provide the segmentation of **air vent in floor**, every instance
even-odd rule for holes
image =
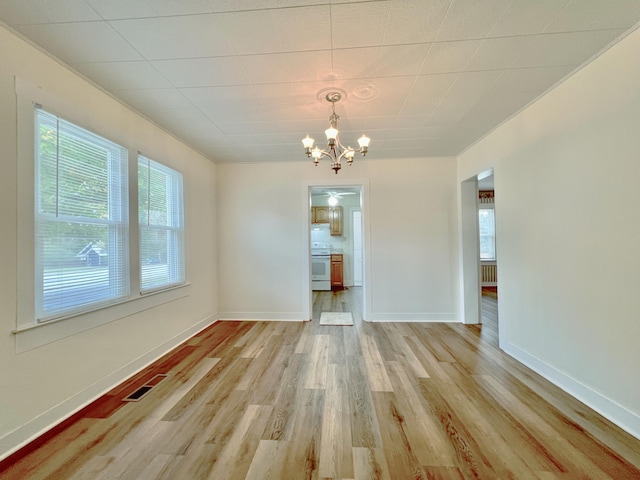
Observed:
[[[130,395],[123,399],[123,401],[136,402],[140,400],[156,385],[165,378],[167,377],[167,374],[157,374],[157,375],[140,387]]]

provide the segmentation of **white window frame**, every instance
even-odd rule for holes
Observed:
[[[190,294],[191,284],[187,280],[184,284],[143,295],[139,293],[138,239],[137,182],[136,178],[138,145],[123,141],[117,142],[128,148],[129,198],[129,221],[130,295],[119,303],[110,304],[85,312],[77,312],[45,322],[36,322],[35,299],[36,293],[35,278],[35,154],[35,132],[34,111],[35,105],[41,105],[47,110],[101,136],[116,140],[131,137],[122,125],[87,109],[70,98],[60,96],[16,76],[15,81],[16,102],[17,170],[16,220],[17,226],[17,298],[14,335],[16,352],[21,353],[108,323],[125,319],[140,312],[186,297]]]
[[[143,155],[138,154],[138,186],[139,249],[140,267],[140,294],[145,294],[185,284],[185,237],[184,216],[183,177],[180,172]],[[162,189],[164,202],[162,220],[158,220],[158,215],[154,215],[151,197],[151,171],[164,177],[164,185],[156,186]],[[147,251],[143,238],[145,234],[153,232],[166,235],[166,250],[159,250]],[[141,177],[141,169],[147,169],[147,188],[142,188]],[[155,275],[159,280],[149,281]],[[154,274],[159,269],[160,274]],[[146,199],[143,192],[147,193]]]
[[[36,105],[34,113],[34,140],[36,145],[34,153],[35,171],[34,179],[35,207],[35,298],[36,322],[44,322],[69,315],[94,310],[103,306],[121,302],[129,297],[129,254],[128,153],[126,148]],[[64,208],[66,204],[76,209],[88,201],[89,197],[64,201],[66,192],[60,189],[58,180],[65,170],[64,165],[82,166],[74,158],[63,158],[57,143],[62,135],[72,138],[79,144],[91,145],[94,150],[101,150],[107,159],[104,172],[96,171],[105,175],[107,218],[100,218]],[[44,225],[86,225],[84,236],[94,227],[106,227],[108,252],[102,252],[107,268],[82,266],[80,257],[73,264],[55,268],[46,266],[51,257],[46,251]],[[40,156],[40,125],[51,127],[56,140],[55,175],[47,180],[56,186],[54,198],[55,208],[44,204],[43,195],[45,157]],[[47,289],[58,290],[61,294],[51,296],[48,302],[44,295]],[[56,271],[60,272],[56,279]]]
[[[479,244],[479,250],[480,260],[488,262],[496,260],[496,239],[495,216],[495,210],[493,204],[481,204],[478,209],[478,222]],[[493,219],[493,230],[492,234],[488,235],[484,235],[481,233],[480,222],[480,215],[483,210],[491,211]],[[482,257],[482,237],[489,237],[493,252],[493,257]]]

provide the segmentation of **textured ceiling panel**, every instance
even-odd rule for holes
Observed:
[[[90,5],[101,17],[107,20],[125,19],[132,18],[141,18],[184,15],[194,15],[214,12],[208,0],[133,0],[86,0],[86,3]]]
[[[166,17],[113,21],[109,23],[117,32],[143,56],[148,60],[161,59],[192,58],[214,56],[235,55],[234,51],[221,27],[218,16],[211,14],[188,16]]]
[[[473,0],[452,0],[446,14],[437,36],[438,41],[470,39],[485,38],[511,3],[510,0],[485,0],[481,1]]]
[[[56,1],[55,8],[47,7],[46,3],[41,0],[25,0],[23,1],[6,1],[0,2],[0,17],[4,23],[14,26],[14,28],[19,25],[40,24],[62,22],[97,21],[102,19],[100,15],[90,6],[83,0],[66,0]]]
[[[76,70],[80,70],[89,78],[109,90],[136,89],[140,90],[149,89],[162,89],[172,87],[171,83],[146,61],[130,61],[128,62],[100,62],[81,64],[71,64]]]
[[[493,37],[513,37],[525,35],[532,35],[542,33],[547,26],[561,13],[570,2],[570,0],[513,0],[509,6],[497,20],[489,35]]]
[[[343,141],[352,145],[363,132],[372,138],[368,159],[458,154],[612,44],[640,22],[639,0],[113,0],[3,0],[0,4],[0,20],[216,162],[255,161],[307,161],[300,140],[307,132],[321,144],[332,107],[324,98],[328,90],[338,89],[343,97],[336,105]]]
[[[77,23],[53,23],[19,26],[15,27],[19,32],[36,44],[45,46],[47,51],[67,63],[77,63],[100,62],[142,60],[143,56],[137,51],[106,22],[79,22]]]
[[[191,59],[160,60],[151,62],[152,66],[166,78],[174,87],[196,87],[238,85],[246,85],[250,83],[247,75],[238,57],[210,57]]]

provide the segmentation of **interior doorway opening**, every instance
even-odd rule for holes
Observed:
[[[498,309],[497,305],[498,263],[495,222],[495,194],[493,170],[491,169],[470,178],[461,183],[462,277],[462,306],[464,322],[470,324],[483,323],[488,334],[494,336],[498,344]]]
[[[498,254],[496,246],[496,227],[495,204],[496,200],[493,171],[489,170],[477,175],[478,195],[478,231],[480,274],[480,292],[481,296],[480,309],[480,320],[483,325],[482,335],[497,345],[499,341],[498,316]]]
[[[366,290],[364,217],[363,213],[364,195],[364,187],[359,185],[326,184],[328,185],[308,185],[308,204],[310,209],[308,230],[309,234],[310,278],[309,301],[311,318],[315,319],[317,307],[312,304],[320,291],[325,298],[328,291],[337,293],[346,289],[358,289],[362,292],[354,298],[361,299],[358,316],[364,319],[365,305],[364,299]]]

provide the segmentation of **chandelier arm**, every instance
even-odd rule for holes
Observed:
[[[320,158],[325,157],[333,158],[334,157],[330,154],[332,153],[325,150],[319,150],[319,151],[321,154]]]
[[[350,149],[357,153],[362,153],[363,149],[363,148],[359,147],[361,148],[346,147],[342,145],[338,137],[336,137],[335,143],[343,153],[342,152],[341,157],[344,153],[344,152]]]
[[[351,160],[347,157],[346,156],[346,152],[347,154],[348,150],[346,150],[340,154],[337,158],[339,160],[341,160],[343,158],[347,158],[347,162],[351,163],[353,162],[353,158],[352,156]],[[360,150],[356,149],[350,149],[355,153],[361,153],[361,148]]]

